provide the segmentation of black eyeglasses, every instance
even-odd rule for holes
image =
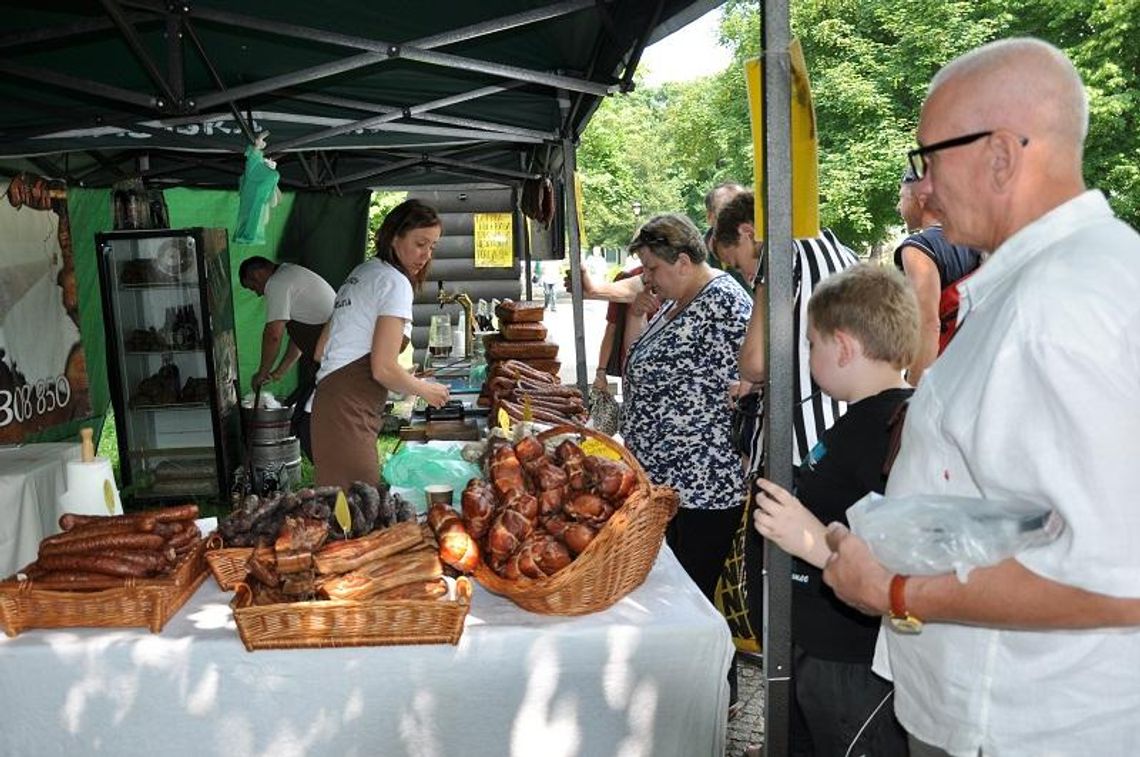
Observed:
[[[927,156],[940,151],[969,144],[995,134],[995,129],[973,133],[941,141],[925,146],[921,146],[908,152],[907,156],[911,171],[914,177],[912,181],[921,181],[925,176],[928,165]],[[1029,141],[1028,137],[1020,136],[1019,141],[1023,147],[1027,145]]]

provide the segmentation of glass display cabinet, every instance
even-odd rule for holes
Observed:
[[[191,228],[178,230],[114,232],[96,235],[107,347],[108,380],[115,414],[123,489],[137,501],[221,498],[228,494],[231,478],[240,458],[240,415],[237,392],[237,361],[226,229]]]

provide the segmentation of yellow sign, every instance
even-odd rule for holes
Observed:
[[[475,268],[498,267],[512,267],[514,258],[513,251],[513,217],[511,213],[475,213],[474,221]]]
[[[584,250],[589,249],[586,240],[583,206],[583,196],[581,179],[579,174],[575,171],[574,178],[574,188],[576,211],[579,233],[579,244],[580,250]]]
[[[819,235],[818,142],[812,97],[806,64],[799,41],[793,39],[788,48],[792,77],[792,95],[790,119],[791,132],[792,194],[792,232],[794,238],[812,238]],[[748,93],[754,149],[755,202],[755,226],[757,240],[764,234],[764,151],[764,135],[762,109],[763,90],[762,85],[763,67],[757,58],[745,62],[745,75]]]

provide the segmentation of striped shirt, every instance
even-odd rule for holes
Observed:
[[[823,392],[810,375],[807,330],[808,320],[807,309],[810,296],[820,282],[829,276],[854,265],[858,262],[853,252],[841,243],[829,229],[823,229],[819,237],[794,240],[793,282],[794,296],[793,326],[796,339],[793,361],[794,376],[793,394],[799,410],[793,414],[793,466],[798,467],[823,434],[846,411],[846,403],[835,400]],[[756,424],[749,450],[749,474],[763,471],[763,422]],[[765,267],[762,260],[756,275],[755,286],[763,286]]]

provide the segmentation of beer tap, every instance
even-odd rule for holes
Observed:
[[[438,281],[438,299],[441,311],[446,304],[457,304],[461,306],[465,315],[465,358],[471,358],[473,354],[473,348],[475,336],[474,304],[466,292],[449,292],[445,290],[443,281]]]

